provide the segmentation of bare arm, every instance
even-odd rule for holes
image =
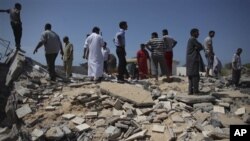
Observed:
[[[4,12],[9,13],[9,9],[5,10],[1,10],[0,8],[0,12]]]
[[[34,51],[33,50],[33,54],[37,53],[38,50],[41,46],[42,48],[43,42],[41,40],[37,45]]]

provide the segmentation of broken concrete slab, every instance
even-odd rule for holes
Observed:
[[[84,123],[85,124],[81,124],[77,126],[76,125],[76,129],[80,132],[86,131],[86,130],[90,129],[90,126],[88,124]]]
[[[175,123],[184,123],[185,122],[183,118],[178,114],[175,114],[171,116],[172,121]]]
[[[246,110],[246,109],[247,108],[243,107],[238,109],[233,113],[236,115],[241,115],[245,114]]]
[[[144,137],[148,130],[146,129],[143,130],[143,131],[136,133],[127,138],[125,141],[130,141],[135,140],[135,139]]]
[[[213,108],[213,112],[216,112],[225,114],[225,110],[224,107],[218,106],[214,106]]]
[[[114,106],[115,109],[120,110],[122,109],[122,102],[118,99],[116,99],[116,100],[113,106]]]
[[[31,132],[32,140],[34,141],[38,139],[42,136],[44,135],[44,131],[39,129],[34,129],[32,133]]]
[[[215,97],[208,95],[203,95],[205,96],[201,95],[202,96],[198,95],[200,96],[196,95],[190,95],[186,96],[176,96],[176,100],[181,101],[188,104],[202,103],[205,102],[213,102],[215,101]]]
[[[193,107],[195,109],[201,109],[202,111],[211,112],[209,111],[213,110],[213,104],[211,103],[196,103],[198,104],[194,104]]]
[[[111,94],[109,95],[117,97],[120,99],[124,101],[126,101],[131,103],[137,106],[152,106],[154,103],[152,99],[151,94],[150,92],[143,89],[135,86],[133,85],[126,84],[122,84],[107,82],[102,82],[100,85],[101,91],[104,93]],[[125,90],[127,91],[124,91]]]
[[[14,58],[14,61],[12,62],[10,67],[9,70],[9,71],[6,77],[6,81],[5,85],[8,86],[12,83],[12,81],[17,79],[21,73],[22,73],[25,60],[25,56],[24,56],[20,54],[18,52]]]
[[[222,92],[212,93],[211,95],[217,98],[248,98],[248,95],[245,95],[243,94],[239,91],[224,91]]]
[[[46,139],[51,140],[59,140],[64,137],[64,132],[58,127],[51,127],[45,134]]]
[[[85,122],[85,119],[84,119],[80,117],[76,117],[70,121],[72,121],[72,122],[78,125],[83,124],[81,123]]]
[[[17,117],[20,118],[21,118],[28,114],[32,112],[31,107],[30,109],[29,104],[26,104],[24,105],[20,108],[16,110]]]
[[[109,126],[105,131],[105,133],[108,139],[114,139],[118,138],[121,134],[121,130],[118,128],[114,126]]]
[[[201,110],[197,110],[199,111],[196,111],[193,115],[197,120],[200,124],[201,123],[206,120],[206,119],[210,117],[210,114],[206,112],[201,112]]]
[[[164,133],[165,130],[165,126],[161,125],[154,124],[152,128],[152,131],[155,132]]]
[[[98,112],[89,112],[85,114],[85,118],[97,118],[98,116]]]
[[[67,119],[65,120],[70,120],[76,116],[73,114],[65,114],[61,116],[63,117],[61,118]]]

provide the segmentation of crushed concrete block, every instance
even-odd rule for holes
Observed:
[[[243,107],[238,109],[233,113],[236,115],[241,115],[245,114],[246,110],[246,109],[247,108]]]
[[[126,102],[122,105],[122,107],[125,111],[126,110],[130,109],[133,110],[135,109],[132,105]]]
[[[124,140],[126,141],[130,141],[135,140],[135,139],[144,137],[146,135],[147,129],[144,129],[143,131],[136,133],[132,135],[126,139]]]
[[[45,134],[44,133],[42,130],[38,129],[34,129],[31,134],[32,138],[33,141],[38,139]]]
[[[185,121],[184,120],[180,115],[176,114],[174,115],[172,115],[171,118],[174,123],[184,123]]]
[[[141,110],[137,108],[136,109],[137,116],[138,114],[139,116],[143,114]]]
[[[72,122],[78,125],[83,124],[81,123],[85,122],[85,119],[84,119],[80,117],[76,117],[70,121],[72,121]]]
[[[77,126],[76,125],[76,129],[80,132],[85,131],[91,128],[90,127],[88,124],[84,123],[85,124],[81,124]]]
[[[197,120],[197,121],[201,123],[207,119],[209,116],[210,118],[210,114],[206,112],[203,112],[202,114],[201,110],[198,110],[198,111],[193,114],[193,115]]]
[[[143,123],[143,122],[147,121],[147,116],[138,116],[134,118],[135,121],[139,123]]]
[[[116,110],[114,107],[113,109],[113,116],[120,116],[125,115],[125,111],[123,110]]]
[[[116,100],[113,106],[114,106],[115,109],[120,110],[122,109],[122,102],[118,99],[116,99]]]
[[[150,106],[154,105],[153,99],[152,98],[150,92],[138,87],[132,85],[126,84],[121,84],[109,82],[103,82],[100,84],[101,92],[102,92],[118,98],[123,101],[125,101],[133,104],[136,106]],[[124,91],[125,90],[127,91]]]
[[[130,127],[128,125],[120,123],[115,123],[115,126],[119,128],[128,129]]]
[[[161,125],[158,125],[154,124],[152,128],[152,131],[155,132],[164,133],[165,129],[165,126]]]
[[[46,133],[45,135],[46,139],[51,140],[59,140],[64,137],[64,132],[58,127],[51,127]]]
[[[192,116],[190,113],[183,111],[182,112],[182,117],[184,118],[188,118]]]
[[[176,100],[181,101],[188,104],[193,104],[207,102],[213,102],[215,101],[215,97],[210,95],[198,96],[192,95],[184,96],[180,95],[182,96],[176,96]]]
[[[17,117],[20,118],[21,118],[28,114],[32,112],[32,111],[28,104],[23,105],[21,108],[20,108],[16,110]]]
[[[229,103],[221,102],[217,105],[227,108],[230,108],[230,104]]]
[[[32,93],[31,92],[29,89],[25,88],[24,88],[21,86],[20,85],[18,89],[16,89],[16,90],[18,94],[22,96],[26,96]]]
[[[168,101],[164,102],[166,101],[162,102],[163,101],[159,102],[162,103],[164,108],[168,110],[171,110],[172,108],[171,103],[172,102]]]
[[[97,128],[98,127],[105,126],[105,122],[107,122],[103,119],[99,119],[95,121],[94,124]]]
[[[88,112],[87,114],[86,112],[85,118],[97,118],[98,116],[98,112]]]
[[[62,128],[62,130],[65,134],[66,135],[68,136],[72,134],[72,132],[68,127],[64,125]]]
[[[109,126],[105,131],[105,133],[109,140],[110,139],[114,139],[118,138],[121,134],[121,130],[118,128],[114,126]]]
[[[214,106],[213,108],[213,112],[216,112],[225,114],[225,110],[224,107],[218,106]]]
[[[73,114],[65,114],[61,116],[63,117],[63,118],[67,120],[70,120],[76,116]]]
[[[213,104],[211,103],[196,103],[198,104],[194,104],[193,107],[195,109],[201,109],[202,111],[211,112],[209,111],[213,110]]]
[[[48,106],[44,108],[46,109],[44,110],[49,111],[53,111],[57,108],[53,106]]]
[[[124,138],[126,138],[132,134],[135,128],[136,127],[129,127],[129,128],[125,134],[124,133]]]

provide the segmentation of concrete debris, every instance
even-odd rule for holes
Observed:
[[[24,105],[20,108],[16,110],[16,113],[18,118],[22,118],[33,111],[31,109],[29,106],[29,104],[26,104]]]
[[[33,140],[56,140],[61,141],[68,140],[87,141],[91,140],[106,141],[110,141],[119,140],[123,141],[142,140],[166,140],[170,141],[177,140],[225,140],[229,139],[229,129],[230,125],[244,125],[250,123],[250,111],[249,88],[248,77],[245,77],[243,87],[238,89],[226,85],[226,79],[218,79],[207,77],[201,77],[199,95],[187,95],[188,81],[187,77],[173,76],[173,82],[167,83],[164,77],[159,77],[159,81],[155,83],[154,79],[150,79],[135,81],[129,81],[125,83],[116,83],[113,76],[105,75],[105,80],[97,84],[84,75],[74,73],[67,81],[59,72],[56,82],[49,81],[46,68],[42,65],[23,56],[18,55],[12,62],[8,75],[6,75],[6,81],[1,81],[0,86],[8,87],[13,89],[8,92],[9,99],[0,97],[0,100],[4,99],[9,101],[0,102],[0,108],[5,110],[1,110],[0,121],[0,140]],[[25,123],[18,126],[13,126],[19,122]]]

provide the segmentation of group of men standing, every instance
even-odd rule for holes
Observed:
[[[152,62],[152,73],[158,81],[158,66],[160,66],[161,72],[162,75],[166,75],[167,81],[171,81],[173,56],[173,49],[176,45],[177,41],[168,35],[168,30],[164,29],[162,32],[162,38],[159,38],[157,32],[153,32],[151,35],[151,39],[145,44],[141,44],[140,49],[137,53],[137,61],[139,68],[139,75],[141,80],[148,77],[148,70],[147,61],[149,57]],[[204,42],[204,47],[197,39],[199,36],[199,30],[196,28],[192,28],[190,32],[191,36],[187,43],[186,58],[186,72],[189,82],[189,94],[194,94],[199,93],[199,81],[200,77],[199,70],[204,70],[204,66],[200,52],[201,50],[205,50],[205,55],[207,59],[207,63],[206,76],[208,76],[211,68],[216,75],[218,75],[222,67],[220,60],[215,55],[213,47],[212,39],[215,35],[215,31],[210,31],[208,36]],[[65,45],[64,50],[59,37],[55,32],[51,30],[52,26],[49,22],[44,26],[45,30],[42,34],[41,39],[37,45],[33,53],[35,54],[41,46],[45,46],[45,56],[50,77],[53,82],[56,78],[55,65],[55,60],[60,50],[63,58],[66,77],[70,77],[72,74],[72,70],[71,70],[73,58],[73,44],[69,43],[69,39],[66,35],[63,39]],[[108,55],[110,52],[100,33],[100,27],[94,27],[91,34],[86,38],[84,47],[88,48],[88,54],[86,58],[88,59],[88,76],[97,81],[102,80],[103,72],[107,72],[107,65]],[[116,47],[116,52],[119,62],[117,80],[123,82],[129,75],[125,65],[127,65],[126,56],[125,32],[128,28],[127,22],[122,20],[119,24],[120,30],[117,32],[113,41]],[[20,14],[22,5],[20,3],[16,3],[14,8],[4,10],[0,10],[0,12],[6,12],[10,14],[10,22],[15,39],[15,43],[16,49],[25,53],[25,51],[21,49],[22,25]],[[242,68],[240,56],[242,52],[242,48],[238,48],[232,59],[232,83],[238,87]],[[151,53],[151,58],[148,53],[146,47]]]

